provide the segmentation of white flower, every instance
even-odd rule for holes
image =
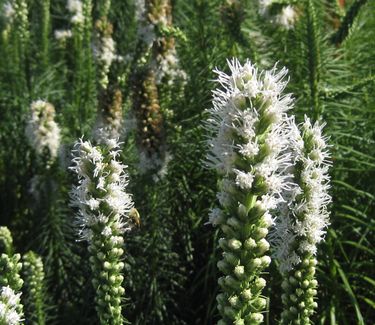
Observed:
[[[21,308],[20,301],[20,293],[15,293],[9,286],[5,286],[0,288],[0,323],[10,325],[19,325],[23,319],[22,318],[22,314],[18,313]]]
[[[16,13],[14,7],[11,2],[8,1],[3,4],[3,14],[6,19],[10,21],[12,20]]]
[[[208,223],[213,225],[214,226],[220,225],[222,223],[223,219],[223,213],[221,209],[217,208],[214,208],[210,211],[209,216],[209,221]]]
[[[97,210],[99,208],[100,202],[97,200],[93,198],[92,198],[87,201],[87,205],[89,206],[91,210]]]
[[[29,141],[32,146],[36,152],[40,155],[47,151],[51,159],[56,158],[60,144],[60,129],[58,125],[54,120],[55,116],[55,110],[53,106],[49,103],[41,100],[37,100],[32,103],[30,108],[31,112],[30,118],[27,125],[26,130],[26,134]]]
[[[68,0],[67,4],[67,8],[70,13],[72,14],[71,21],[74,24],[80,25],[78,24],[83,24],[84,20],[83,9],[83,5],[81,1],[79,0]]]
[[[250,173],[243,172],[239,170],[235,170],[236,176],[236,181],[235,179],[236,185],[237,185],[242,189],[249,190],[253,187],[252,186],[254,179],[254,174],[250,172]]]
[[[281,13],[277,15],[275,19],[277,23],[287,29],[292,29],[297,19],[297,14],[295,10],[291,5],[287,5],[282,8]]]
[[[291,96],[282,94],[287,83],[283,79],[288,71],[284,68],[278,71],[274,68],[268,71],[258,72],[257,68],[248,60],[243,66],[235,59],[228,62],[231,73],[228,75],[218,70],[214,71],[218,74],[218,81],[224,89],[217,89],[213,91],[214,96],[213,107],[209,110],[210,116],[206,124],[209,130],[215,135],[207,141],[210,149],[207,159],[209,167],[217,170],[225,176],[232,174],[236,185],[243,190],[252,191],[256,176],[264,182],[267,192],[258,203],[266,211],[273,209],[282,201],[281,193],[290,186],[284,171],[291,165],[291,157],[288,151],[288,140],[289,134],[292,130],[286,112],[291,108],[292,100]],[[227,206],[230,202],[229,195],[224,188],[218,195],[219,200],[222,205]],[[253,165],[249,162],[249,171],[236,168],[237,161],[243,160],[255,160]],[[265,124],[262,137],[258,137],[258,130],[261,123]],[[260,160],[256,163],[258,155],[262,155]]]
[[[79,185],[71,191],[72,205],[76,206],[80,209],[77,219],[83,238],[90,241],[93,237],[93,233],[91,229],[93,225],[101,224],[103,228],[101,233],[106,236],[110,237],[109,226],[114,237],[130,227],[131,223],[128,214],[133,205],[131,197],[125,190],[127,183],[127,176],[125,172],[125,166],[115,158],[118,156],[118,143],[111,141],[108,146],[94,147],[90,142],[81,140],[75,146],[75,151],[76,155],[73,160],[74,166],[70,168],[78,175],[79,181]]]
[[[54,32],[54,36],[56,40],[61,41],[65,41],[67,39],[72,37],[72,31],[70,30],[55,30]]]
[[[295,187],[286,188],[288,199],[281,211],[280,216],[277,221],[276,236],[277,249],[276,254],[280,261],[280,269],[282,272],[291,270],[302,258],[305,253],[316,254],[317,250],[317,244],[323,240],[325,233],[325,229],[329,223],[329,214],[326,206],[331,202],[331,198],[328,192],[329,187],[328,162],[328,156],[326,140],[322,135],[322,125],[317,122],[313,126],[306,116],[305,121],[301,126],[301,134],[298,130],[296,126],[292,126],[293,129],[291,143],[293,150],[294,159],[298,167],[294,169],[298,183]]]

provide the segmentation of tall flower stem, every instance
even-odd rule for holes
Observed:
[[[331,199],[328,193],[329,181],[327,160],[328,158],[326,140],[322,135],[322,127],[317,121],[313,126],[309,119],[305,117],[305,122],[301,125],[302,135],[295,125],[292,138],[295,157],[294,178],[296,185],[292,190],[292,194],[287,205],[281,214],[277,222],[277,228],[279,243],[277,250],[277,254],[280,261],[280,270],[283,277],[282,287],[283,291],[282,299],[284,307],[280,324],[298,324],[305,325],[312,324],[311,317],[317,307],[315,299],[317,292],[317,283],[315,275],[317,261],[315,257],[317,250],[317,244],[322,241],[329,218],[327,206]]]
[[[45,277],[42,258],[31,251],[30,251],[23,256],[23,269],[22,271],[24,280],[25,280],[23,300],[24,300],[25,312],[26,317],[31,324],[43,325],[46,323],[45,304],[45,294],[44,277]]]
[[[286,112],[291,108],[291,96],[281,94],[287,84],[283,79],[287,72],[285,68],[277,72],[276,68],[259,73],[255,66],[248,61],[243,66],[235,59],[229,62],[231,75],[218,71],[218,81],[222,87],[214,91],[213,108],[209,111],[210,117],[207,123],[208,128],[214,132],[214,137],[209,140],[210,152],[208,156],[208,165],[218,171],[222,176],[218,198],[222,208],[213,210],[210,216],[210,223],[220,226],[223,237],[218,241],[223,253],[217,265],[223,275],[218,282],[222,292],[217,295],[218,309],[222,318],[218,324],[260,324],[263,320],[267,300],[261,295],[267,281],[261,276],[272,260],[267,254],[270,245],[265,238],[273,221],[270,211],[282,201],[281,192],[288,187],[287,177],[283,174],[289,163],[289,155],[286,151],[289,128]]]
[[[121,302],[125,291],[122,285],[123,279],[122,270],[125,264],[121,261],[123,254],[123,233],[130,229],[131,222],[128,214],[133,205],[130,195],[124,191],[127,184],[127,176],[124,170],[125,166],[116,159],[119,153],[118,144],[115,140],[110,140],[105,144],[94,147],[89,142],[80,141],[76,145],[76,156],[74,160],[75,166],[71,168],[78,174],[79,184],[72,192],[72,205],[79,207],[78,222],[81,228],[80,232],[83,239],[87,240],[92,274],[92,283],[96,292],[96,310],[101,324],[110,324],[117,325],[123,323]]]

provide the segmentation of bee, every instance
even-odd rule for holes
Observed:
[[[141,223],[140,216],[138,210],[136,208],[132,208],[129,213],[129,216],[132,220],[134,224],[138,227],[140,227]]]

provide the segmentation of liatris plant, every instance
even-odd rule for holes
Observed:
[[[20,302],[20,293],[16,293],[13,289],[8,286],[2,286],[0,289],[0,325],[17,325],[21,324],[22,318],[22,306]]]
[[[157,86],[156,85],[155,74],[152,69],[145,67],[143,69],[139,69],[135,76],[133,86],[133,108],[137,119],[138,129],[137,139],[140,155],[140,169],[143,173],[147,171],[160,168],[163,162],[165,154],[165,143],[164,120],[160,108]]]
[[[24,302],[25,310],[25,314],[26,318],[30,324],[34,324],[43,325],[46,323],[45,304],[45,294],[44,277],[45,277],[42,258],[31,251],[30,251],[23,256],[23,267],[22,271],[25,282],[23,289],[24,293],[22,297]]]
[[[315,257],[317,250],[317,244],[322,241],[329,218],[327,206],[331,200],[328,190],[329,186],[328,165],[328,157],[326,140],[322,135],[322,125],[317,121],[313,126],[309,119],[305,117],[305,121],[301,126],[302,136],[294,124],[293,129],[293,147],[295,154],[294,179],[296,187],[292,189],[290,197],[291,202],[282,209],[283,213],[277,221],[277,230],[278,240],[277,255],[280,262],[280,268],[283,278],[282,287],[284,291],[282,298],[284,306],[281,324],[297,324],[306,325],[311,324],[311,316],[318,305],[315,301],[317,282],[315,278],[315,268],[317,261]]]
[[[96,58],[98,64],[99,84],[102,89],[106,89],[108,85],[108,75],[111,65],[113,61],[117,57],[115,51],[115,43],[112,37],[113,29],[112,24],[108,21],[107,17],[102,17],[101,19],[97,20],[95,24],[96,34],[96,44],[94,50],[94,54]]]
[[[181,93],[187,77],[185,72],[180,69],[176,52],[174,35],[180,34],[172,25],[172,8],[170,0],[154,1],[136,1],[138,21],[138,42],[136,50],[135,67],[131,78],[133,89],[133,105],[138,124],[138,142],[140,154],[140,164],[141,172],[159,169],[163,166],[166,156],[165,122],[164,113],[171,113],[168,108],[160,105],[166,103],[170,104],[172,93],[176,97],[176,92]]]
[[[56,158],[60,144],[60,129],[58,125],[55,121],[55,110],[52,104],[42,100],[37,100],[32,103],[30,109],[31,109],[30,116],[26,129],[26,135],[31,145],[38,154],[44,156],[50,164],[55,158]]]
[[[13,239],[11,233],[7,227],[1,226],[0,229],[0,253],[4,253],[8,255],[11,255],[13,252]]]
[[[223,209],[214,209],[210,216],[210,222],[214,225],[219,225],[223,234],[219,244],[223,251],[222,259],[218,263],[218,267],[225,275],[218,280],[222,292],[217,296],[218,308],[222,318],[218,324],[257,324],[262,322],[266,301],[261,295],[266,282],[261,275],[272,260],[267,254],[270,245],[265,238],[273,221],[269,212],[282,200],[281,192],[288,187],[287,176],[282,174],[289,163],[289,155],[286,151],[289,128],[286,112],[291,108],[292,96],[281,94],[287,84],[283,79],[288,71],[284,68],[278,72],[276,68],[260,73],[248,60],[243,66],[235,58],[229,64],[231,75],[216,70],[218,81],[224,89],[214,90],[213,108],[209,110],[210,116],[207,125],[214,133],[213,139],[209,140],[210,152],[208,156],[209,166],[215,169],[222,174],[221,189],[217,196]]]
[[[121,300],[124,294],[122,271],[124,264],[121,260],[123,253],[123,233],[130,229],[131,221],[128,214],[133,205],[131,196],[125,192],[125,188],[128,183],[124,165],[115,158],[119,155],[119,145],[116,140],[108,140],[106,144],[99,146],[93,146],[88,142],[82,140],[76,144],[76,155],[73,161],[75,165],[73,169],[79,178],[79,185],[72,191],[72,205],[79,207],[78,222],[82,238],[88,241],[92,274],[92,281],[96,294],[96,308],[101,324],[123,324],[121,309]]]

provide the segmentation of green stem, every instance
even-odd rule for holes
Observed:
[[[322,107],[319,101],[319,91],[320,69],[321,64],[319,43],[318,36],[319,32],[317,26],[317,22],[315,8],[313,0],[308,0],[306,11],[307,11],[307,41],[308,49],[307,49],[309,73],[310,95],[310,102],[313,113],[314,121],[318,120],[322,113]]]

